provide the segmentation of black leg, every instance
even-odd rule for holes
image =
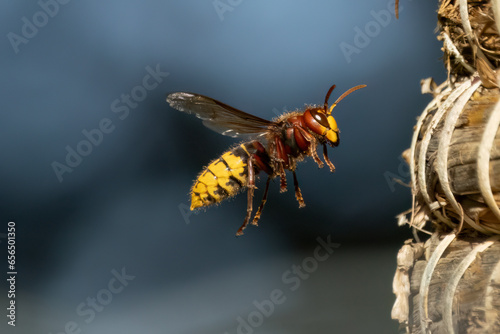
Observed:
[[[265,204],[267,202],[267,198],[269,186],[271,178],[272,177],[268,176],[267,180],[263,197],[260,205],[253,219],[252,224],[253,225],[257,226]]]

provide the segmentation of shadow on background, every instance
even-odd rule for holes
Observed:
[[[391,13],[393,2],[380,1],[292,3],[285,1],[147,1],[69,2],[46,0],[31,4],[2,4],[0,26],[3,33],[1,140],[0,244],[6,268],[6,237],[8,221],[16,222],[16,326],[20,333],[150,333],[260,333],[395,332],[398,325],[389,318],[394,297],[391,290],[397,250],[410,234],[406,228],[397,228],[394,216],[411,206],[410,191],[391,180],[395,176],[408,183],[408,171],[399,156],[409,145],[414,120],[430,99],[420,94],[419,80],[432,75],[439,82],[445,78],[439,43],[435,38],[436,4],[403,2],[398,22]],[[187,212],[189,187],[199,171],[236,141],[205,129],[199,120],[169,108],[165,100],[166,92],[189,91],[207,95],[268,120],[283,112],[322,102],[329,86],[337,84],[332,100],[354,85],[368,85],[339,103],[334,113],[342,133],[340,146],[328,152],[337,169],[335,175],[317,167],[311,159],[299,165],[297,174],[307,206],[299,210],[292,190],[280,195],[275,181],[258,228],[249,227],[242,238],[233,237],[245,214],[246,196],[241,195],[214,208],[194,214]],[[8,286],[4,279],[0,300],[6,313]],[[317,240],[328,240],[337,246],[329,249]],[[5,318],[1,327],[13,333]]]

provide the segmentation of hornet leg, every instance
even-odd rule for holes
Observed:
[[[314,160],[317,164],[319,168],[323,168],[324,164],[320,159],[317,153],[316,148],[317,144],[316,143],[316,139],[309,133],[304,129],[301,127],[297,127],[297,128],[305,139],[309,142],[309,151]]]
[[[276,153],[276,160],[279,173],[280,177],[280,192],[282,193],[287,191],[287,182],[286,178],[285,169],[289,167],[289,160],[282,141],[277,135],[274,140],[275,147]]]
[[[329,167],[331,172],[333,172],[335,171],[335,167],[331,161],[329,160],[327,152],[327,148],[326,144],[323,144],[323,153],[324,159],[326,163]]]
[[[294,181],[295,193],[296,198],[299,203],[299,208],[305,207],[305,203],[299,187],[298,182],[295,171],[293,171],[293,177]]]
[[[320,159],[317,153],[316,149],[316,145],[311,145],[310,148],[310,152],[313,158],[317,164],[319,168],[323,168],[324,164]]]
[[[280,193],[286,192],[287,190],[287,183],[285,171],[283,162],[279,161],[281,162],[278,162],[278,166],[280,175]]]
[[[240,236],[243,235],[243,231],[248,224],[253,210],[253,201],[255,186],[255,172],[253,164],[253,155],[250,155],[248,162],[248,181],[247,188],[248,186],[247,195],[248,195],[247,202],[247,213],[244,221],[241,227],[237,230],[236,236]]]
[[[257,226],[265,204],[267,200],[268,191],[271,178],[272,177],[268,176],[267,180],[263,197],[260,205],[253,219],[252,224],[253,225]]]

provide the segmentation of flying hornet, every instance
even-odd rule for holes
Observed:
[[[367,85],[358,85],[345,92],[329,107],[328,102],[335,85],[328,90],[323,106],[306,106],[305,110],[288,112],[271,121],[244,112],[206,96],[185,92],[176,92],[167,96],[167,101],[172,108],[190,114],[194,114],[201,119],[206,127],[226,136],[246,138],[248,140],[238,144],[213,161],[200,173],[191,189],[191,210],[212,205],[234,196],[247,188],[247,212],[243,223],[236,233],[237,236],[242,235],[252,216],[256,177],[261,171],[268,175],[262,199],[251,223],[257,226],[267,199],[270,180],[279,177],[280,181],[280,192],[286,192],[287,186],[286,169],[292,172],[296,199],[300,208],[306,206],[297,180],[296,171],[297,163],[310,155],[321,169],[324,165],[317,152],[318,145],[323,145],[323,158],[332,173],[336,168],[327,156],[327,144],[335,148],[339,143],[339,131],[336,121],[332,115],[333,109],[344,97]]]

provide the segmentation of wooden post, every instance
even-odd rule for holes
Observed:
[[[417,252],[410,255],[412,262],[404,267],[399,264],[395,280],[396,286],[407,279],[409,284],[408,294],[399,294],[401,298],[393,310],[393,317],[401,316],[401,333],[465,333],[469,334],[490,333],[500,333],[500,242],[498,236],[466,238],[457,239],[455,234],[441,235],[435,233],[424,245],[416,243],[407,243],[404,247],[410,247],[412,251]],[[406,314],[396,313],[406,309]],[[406,274],[406,278],[400,279]]]
[[[449,73],[448,80],[439,86],[429,79],[422,82],[423,91],[433,94],[434,98],[421,115],[415,127],[411,148],[403,154],[410,166],[412,192],[414,203],[409,219],[404,213],[399,218],[400,224],[408,224],[414,229],[416,241],[408,240],[398,254],[398,266],[393,284],[396,300],[392,313],[392,318],[399,321],[402,333],[500,333],[500,93],[497,69],[500,65],[500,0],[483,1],[441,0],[438,12],[439,39],[443,41],[444,60]],[[419,242],[419,230],[433,235],[425,243]]]

